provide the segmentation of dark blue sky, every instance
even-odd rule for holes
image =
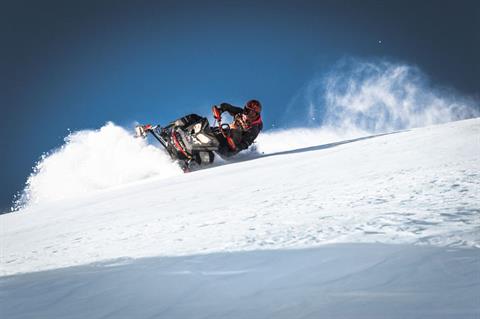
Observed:
[[[452,87],[466,95],[480,96],[480,62],[480,1],[216,1],[47,1],[3,1],[0,10],[1,43],[0,60],[1,151],[0,212],[9,207],[13,194],[21,189],[34,163],[42,153],[60,145],[68,129],[98,128],[108,120],[127,127],[134,121],[163,123],[190,112],[208,114],[210,105],[224,101],[241,103],[250,98],[258,98],[263,102],[266,127],[286,125],[282,121],[283,111],[297,91],[314,76],[345,56],[364,58],[384,58],[419,66],[436,85]]]

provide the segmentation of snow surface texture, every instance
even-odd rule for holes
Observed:
[[[478,274],[480,263],[477,249],[460,249],[378,244],[342,244],[324,246],[314,249],[257,251],[176,257],[148,258],[135,260],[125,259],[57,270],[0,278],[0,306],[2,318],[16,319],[39,318],[104,318],[236,318],[240,319],[275,318],[366,318],[371,319],[402,318],[437,319],[468,318],[477,319],[480,311],[478,304],[480,278]]]
[[[332,243],[406,243],[456,247],[479,247],[480,142],[480,119],[472,119],[392,134],[370,137],[267,155],[259,158],[167,178],[157,177],[71,199],[54,201],[28,207],[21,212],[0,216],[2,224],[1,241],[3,245],[1,270],[3,275],[77,265],[121,257],[169,256],[230,251],[310,247]]]

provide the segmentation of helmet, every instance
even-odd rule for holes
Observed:
[[[259,115],[262,109],[261,103],[257,100],[253,99],[247,102],[244,108],[245,113],[253,112]]]

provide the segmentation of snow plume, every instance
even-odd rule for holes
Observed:
[[[478,100],[463,96],[451,89],[434,87],[430,84],[427,76],[417,67],[399,63],[394,63],[384,60],[362,60],[351,58],[345,58],[336,63],[328,72],[314,78],[297,93],[288,106],[285,117],[287,123],[295,126],[322,127],[330,127],[334,129],[361,131],[372,133],[386,132],[443,123],[480,116],[480,104]],[[292,123],[292,118],[302,122]]]
[[[170,161],[169,157],[164,152],[140,139],[135,139],[130,132],[112,123],[108,123],[98,130],[88,130],[75,132],[66,137],[64,145],[50,153],[42,156],[26,183],[26,188],[15,202],[13,208],[15,210],[30,205],[68,198],[96,191],[155,176],[160,177],[172,176],[181,173],[180,169]]]
[[[471,98],[465,97],[451,90],[431,87],[426,75],[416,67],[382,60],[365,61],[349,58],[340,61],[324,75],[316,77],[297,93],[287,108],[285,116],[287,124],[303,128],[270,131],[259,136],[257,149],[264,153],[271,153],[335,142],[367,135],[390,132],[471,118],[480,116],[480,102]]]
[[[309,92],[316,92],[318,84],[323,86],[323,94],[317,96],[310,94],[309,108],[313,105],[318,108],[323,108],[324,112],[322,123],[325,126],[337,127],[346,130],[352,129],[361,130],[372,133],[386,132],[443,123],[479,116],[478,106],[473,99],[466,98],[446,89],[439,89],[431,87],[426,76],[417,67],[383,61],[368,62],[351,59],[345,59],[338,63],[321,82],[312,82]]]

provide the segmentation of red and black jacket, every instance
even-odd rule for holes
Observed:
[[[263,123],[260,114],[257,119],[247,125],[240,128],[234,128],[230,131],[234,142],[236,146],[234,153],[238,153],[240,151],[248,148],[255,140],[260,132],[263,128]],[[227,112],[234,117],[238,114],[242,114],[245,110],[243,108],[237,107],[227,103],[223,103],[219,106],[222,112]]]

